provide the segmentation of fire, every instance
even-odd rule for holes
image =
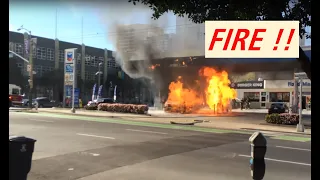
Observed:
[[[177,81],[170,83],[169,88],[169,92],[167,101],[165,105],[165,110],[172,112],[179,112],[186,113],[195,112],[201,108],[205,104],[212,110],[217,113],[223,113],[229,107],[231,99],[234,99],[236,96],[236,91],[230,87],[230,81],[228,77],[228,73],[225,71],[220,72],[212,68],[204,67],[199,72],[200,77],[205,78],[206,84],[204,90],[197,90],[197,88],[189,88],[183,87],[182,78],[183,77],[179,76]],[[199,84],[198,80],[195,81]]]
[[[228,86],[230,85],[230,81],[228,77],[228,73],[225,71],[219,72],[212,68],[205,67],[198,73],[201,75],[205,77],[206,77],[207,83],[207,88],[205,91],[206,99],[206,103],[209,107],[211,109],[216,111],[217,112],[221,112],[230,105],[230,100],[235,98],[236,96],[236,91]]]
[[[149,69],[154,70],[155,68],[160,66],[160,64],[154,64],[156,65],[151,65],[149,68]]]

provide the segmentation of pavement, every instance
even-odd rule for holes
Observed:
[[[107,179],[128,180],[148,180],[152,179],[161,180],[174,180],[179,179],[192,180],[196,179],[203,180],[213,179],[218,180],[246,180],[251,178],[249,164],[250,146],[248,140],[250,134],[246,134],[229,131],[215,131],[207,132],[176,128],[172,125],[158,127],[154,125],[145,126],[147,122],[128,121],[123,119],[76,116],[62,114],[42,113],[9,112],[9,135],[22,135],[37,139],[33,156],[32,168],[27,180],[103,180]],[[295,141],[303,136],[298,137],[290,136],[292,138],[279,138],[285,136],[265,133],[268,143],[266,158],[266,168],[265,180],[281,179],[286,180],[304,180],[311,179],[311,140]]]
[[[301,133],[296,131],[296,125],[278,125],[266,123],[264,119],[266,114],[262,110],[257,110],[257,114],[252,111],[246,110],[242,111],[236,110],[232,114],[228,115],[210,116],[206,115],[184,114],[178,114],[166,113],[162,111],[156,110],[149,110],[149,115],[152,116],[144,115],[128,114],[118,113],[114,113],[99,111],[78,110],[74,115],[69,109],[53,108],[39,108],[37,112],[44,113],[53,113],[73,115],[84,116],[90,116],[110,118],[123,119],[133,121],[142,122],[159,123],[168,124],[172,121],[180,123],[184,123],[193,122],[194,120],[198,120],[205,121],[205,123],[198,123],[194,125],[198,127],[209,128],[225,129],[240,130],[251,130],[268,131],[282,133],[298,134],[302,134],[311,135],[311,116],[305,113],[303,117],[303,122],[306,128],[305,132]]]

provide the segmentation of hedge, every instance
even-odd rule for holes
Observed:
[[[272,114],[266,115],[265,119],[267,123],[278,124],[295,125],[299,123],[299,114],[281,113],[283,114]]]
[[[192,113],[200,109],[201,109],[202,106],[200,105],[193,105],[177,104],[165,104],[164,109],[165,112],[176,113],[187,114]]]
[[[98,110],[103,111],[114,112],[127,113],[144,114],[148,111],[148,107],[147,105],[143,105],[127,104],[120,104],[100,103],[98,106]]]
[[[83,107],[87,110],[97,110],[98,108],[98,106],[97,105],[93,105],[87,106],[87,105]]]

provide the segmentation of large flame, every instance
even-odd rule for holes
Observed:
[[[221,113],[225,111],[229,106],[232,99],[236,98],[236,91],[230,87],[230,81],[228,77],[228,73],[225,71],[220,72],[212,68],[204,67],[199,72],[200,76],[206,79],[206,83],[204,92],[202,92],[195,87],[191,89],[189,88],[183,87],[182,79],[180,76],[177,81],[170,83],[169,88],[169,92],[167,101],[166,106],[170,105],[169,110],[167,107],[166,111],[177,112],[194,112],[199,109],[205,104],[212,110],[217,113]]]

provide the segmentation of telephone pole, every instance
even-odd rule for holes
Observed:
[[[29,50],[29,63],[27,69],[27,70],[29,73],[29,81],[28,79],[29,85],[29,108],[32,109],[32,102],[33,78],[33,50],[34,46],[36,43],[36,38],[32,38],[32,36],[31,31],[23,27],[23,24],[21,27],[17,29],[17,31],[24,30],[28,32],[29,36],[29,44],[28,42]]]

